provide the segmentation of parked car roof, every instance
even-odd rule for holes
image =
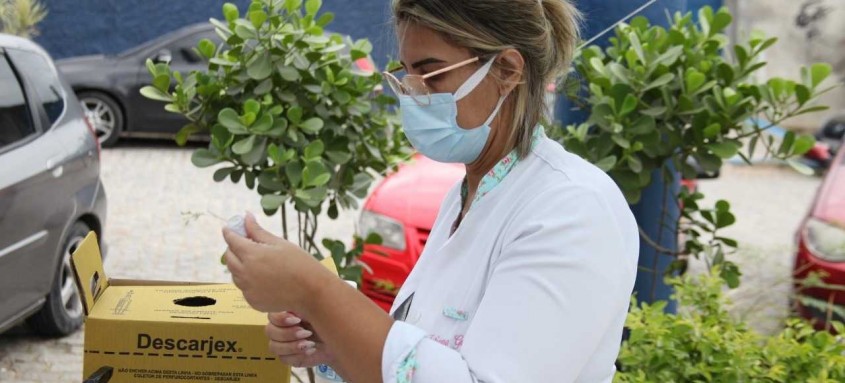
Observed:
[[[23,49],[31,51],[35,51],[41,54],[49,57],[49,54],[42,48],[37,44],[30,40],[13,35],[5,34],[0,33],[0,48],[12,48]]]

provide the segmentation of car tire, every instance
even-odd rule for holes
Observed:
[[[91,123],[99,140],[102,147],[110,147],[115,145],[124,129],[125,125],[125,120],[123,112],[119,104],[110,96],[104,93],[97,91],[83,91],[76,94],[79,100],[87,117]]]
[[[82,222],[76,222],[70,229],[63,242],[62,251],[58,272],[46,301],[40,310],[28,319],[28,324],[39,334],[50,337],[60,337],[68,335],[77,330],[83,324],[84,314],[80,294],[76,284],[73,270],[70,261],[70,256],[89,232],[90,228]]]

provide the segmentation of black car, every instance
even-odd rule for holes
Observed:
[[[147,58],[157,62],[170,62],[172,69],[183,73],[206,69],[208,65],[193,51],[199,41],[206,38],[216,42],[220,41],[211,24],[205,23],[191,26],[172,32],[116,55],[93,55],[57,60],[56,65],[71,85],[92,123],[103,146],[112,146],[120,136],[161,137],[170,137],[187,123],[183,116],[165,111],[162,102],[147,99],[140,94],[140,89],[153,81],[145,65]]]
[[[157,63],[169,62],[173,70],[185,73],[195,70],[207,70],[207,64],[194,50],[201,39],[208,39],[219,45],[221,39],[216,33],[212,24],[200,23],[172,32],[116,55],[92,55],[58,60],[57,65],[76,93],[94,126],[103,146],[110,146],[116,143],[120,136],[167,138],[174,136],[188,121],[180,115],[165,111],[163,102],[147,99],[140,94],[140,89],[153,81],[145,65],[147,58]],[[370,73],[376,68],[371,58],[357,60],[355,71],[359,73]]]
[[[100,177],[100,148],[95,134],[70,86],[62,80],[48,54],[33,42],[21,38],[0,34],[0,332],[26,319],[35,330],[44,335],[61,336],[75,331],[83,322],[83,309],[70,262],[70,254],[91,230],[102,238],[106,214],[106,197]]]
[[[831,158],[836,156],[836,154],[842,147],[845,140],[845,115],[838,115],[832,118],[831,118],[824,123],[822,127],[815,135],[817,141],[825,144],[830,148]]]

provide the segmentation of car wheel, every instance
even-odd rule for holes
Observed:
[[[87,91],[77,94],[86,116],[92,124],[101,146],[106,147],[112,146],[118,141],[120,134],[124,129],[124,116],[120,107],[114,99],[104,93],[93,91]]]
[[[35,331],[43,335],[53,337],[59,337],[67,335],[78,329],[83,322],[84,316],[80,293],[76,284],[73,270],[70,261],[70,257],[91,229],[87,225],[81,222],[77,222],[71,228],[63,243],[61,259],[58,272],[50,292],[43,307],[34,315],[28,321]]]

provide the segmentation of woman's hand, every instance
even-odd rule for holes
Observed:
[[[245,222],[247,237],[243,237],[226,228],[223,229],[223,236],[229,247],[225,255],[226,264],[232,275],[234,284],[241,289],[246,300],[256,310],[264,312],[278,312],[285,311],[306,312],[305,306],[318,290],[318,286],[331,285],[329,277],[337,279],[309,254],[297,246],[266,231],[257,224],[254,216],[248,213]]]
[[[309,323],[289,312],[273,313],[268,315],[270,323],[266,326],[265,331],[270,341],[269,347],[271,352],[277,355],[283,363],[297,367],[312,367],[322,364],[331,364],[334,359],[327,347],[313,330]]]

